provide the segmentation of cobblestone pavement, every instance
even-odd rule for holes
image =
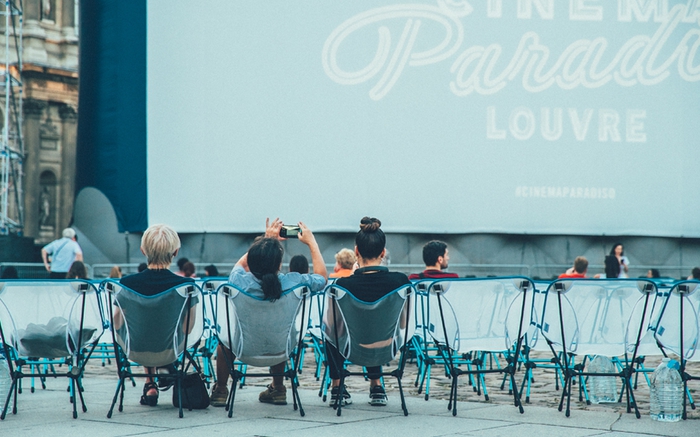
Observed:
[[[555,369],[538,367],[534,369],[529,402],[524,404],[525,409],[530,405],[552,408],[556,413],[561,394],[561,387],[557,388]],[[513,396],[509,393],[507,383],[504,390],[500,388],[504,377],[500,374],[488,374],[485,378],[489,400],[477,394],[473,387],[468,385],[468,376],[460,376],[457,396],[460,401],[499,404],[505,405],[513,404]],[[579,385],[575,384],[571,400],[571,411],[583,410],[625,413],[626,403],[595,404],[587,405],[585,401],[578,401]],[[445,374],[443,369],[437,366],[432,369],[430,389],[430,398],[447,399],[449,394],[451,381]],[[315,365],[313,352],[309,349],[305,355],[300,382],[302,389],[320,390],[321,384],[314,375]],[[403,379],[404,392],[406,396],[424,398],[424,391],[420,393],[414,385],[418,371],[415,363],[408,362]],[[116,385],[116,368],[113,363],[101,366],[99,360],[93,359],[86,369],[86,377],[114,378]],[[634,392],[641,414],[649,415],[649,389],[644,374],[640,372],[638,376],[638,387]],[[356,403],[368,397],[368,383],[359,377],[347,378],[347,387]],[[398,401],[398,386],[395,378],[385,378],[385,385],[391,402]],[[256,388],[265,386],[271,381],[267,378],[249,378],[246,382],[246,386]],[[651,373],[661,361],[661,357],[647,357],[644,365]],[[688,371],[691,375],[700,375],[700,363],[690,363]],[[689,381],[690,394],[696,399],[699,382]],[[700,409],[694,410],[688,407],[688,419],[700,419]],[[516,374],[516,383],[521,386],[525,370],[521,368]],[[545,353],[534,353],[533,358],[548,360],[552,355]],[[618,380],[618,389],[622,386]]]

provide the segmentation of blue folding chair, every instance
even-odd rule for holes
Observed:
[[[11,399],[14,399],[12,413],[17,414],[17,397],[22,378],[46,377],[46,373],[41,371],[42,366],[54,367],[53,377],[67,377],[70,382],[69,387],[70,399],[73,405],[73,417],[77,419],[77,398],[80,399],[83,412],[87,411],[82,392],[82,380],[85,366],[103,331],[103,321],[97,289],[87,280],[7,280],[0,283],[0,342],[9,365],[12,381],[8,395],[3,404],[0,419],[4,419]],[[55,369],[59,365],[66,365],[66,372],[60,372]],[[30,367],[26,373],[22,367]]]

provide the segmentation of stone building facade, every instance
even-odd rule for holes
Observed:
[[[62,229],[70,224],[72,216],[75,186],[78,88],[78,0],[23,0],[23,68],[22,72],[23,92],[23,137],[25,156],[23,164],[24,220],[24,235],[33,238],[36,244],[46,243],[59,236]],[[2,26],[4,31],[5,24],[3,18]]]

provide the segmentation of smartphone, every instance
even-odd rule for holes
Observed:
[[[301,229],[299,226],[287,225],[283,225],[281,229],[280,230],[280,237],[285,238],[295,237],[299,234],[301,233]]]

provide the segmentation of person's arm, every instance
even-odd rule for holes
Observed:
[[[81,261],[82,263],[83,259],[83,255],[82,252],[75,254],[75,261]]]
[[[280,237],[280,231],[283,225],[283,223],[279,218],[275,218],[271,224],[269,218],[266,218],[266,225],[265,238],[275,238],[281,240],[285,240],[285,238]]]
[[[247,252],[237,261],[236,266],[238,266],[242,267],[245,271],[249,271],[248,265],[247,262],[247,255],[248,253]]]
[[[301,242],[309,247],[314,273],[322,276],[327,279],[328,277],[327,269],[319,247],[312,232],[303,222],[299,222],[298,224],[301,229],[301,231],[298,237]]]
[[[48,261],[48,254],[45,248],[42,248],[41,252],[44,265],[46,270],[49,272],[51,271],[49,262]]]
[[[115,305],[113,307],[113,311],[112,315],[113,319],[112,326],[111,328],[115,330],[120,329],[123,324],[123,315],[119,307]]]

